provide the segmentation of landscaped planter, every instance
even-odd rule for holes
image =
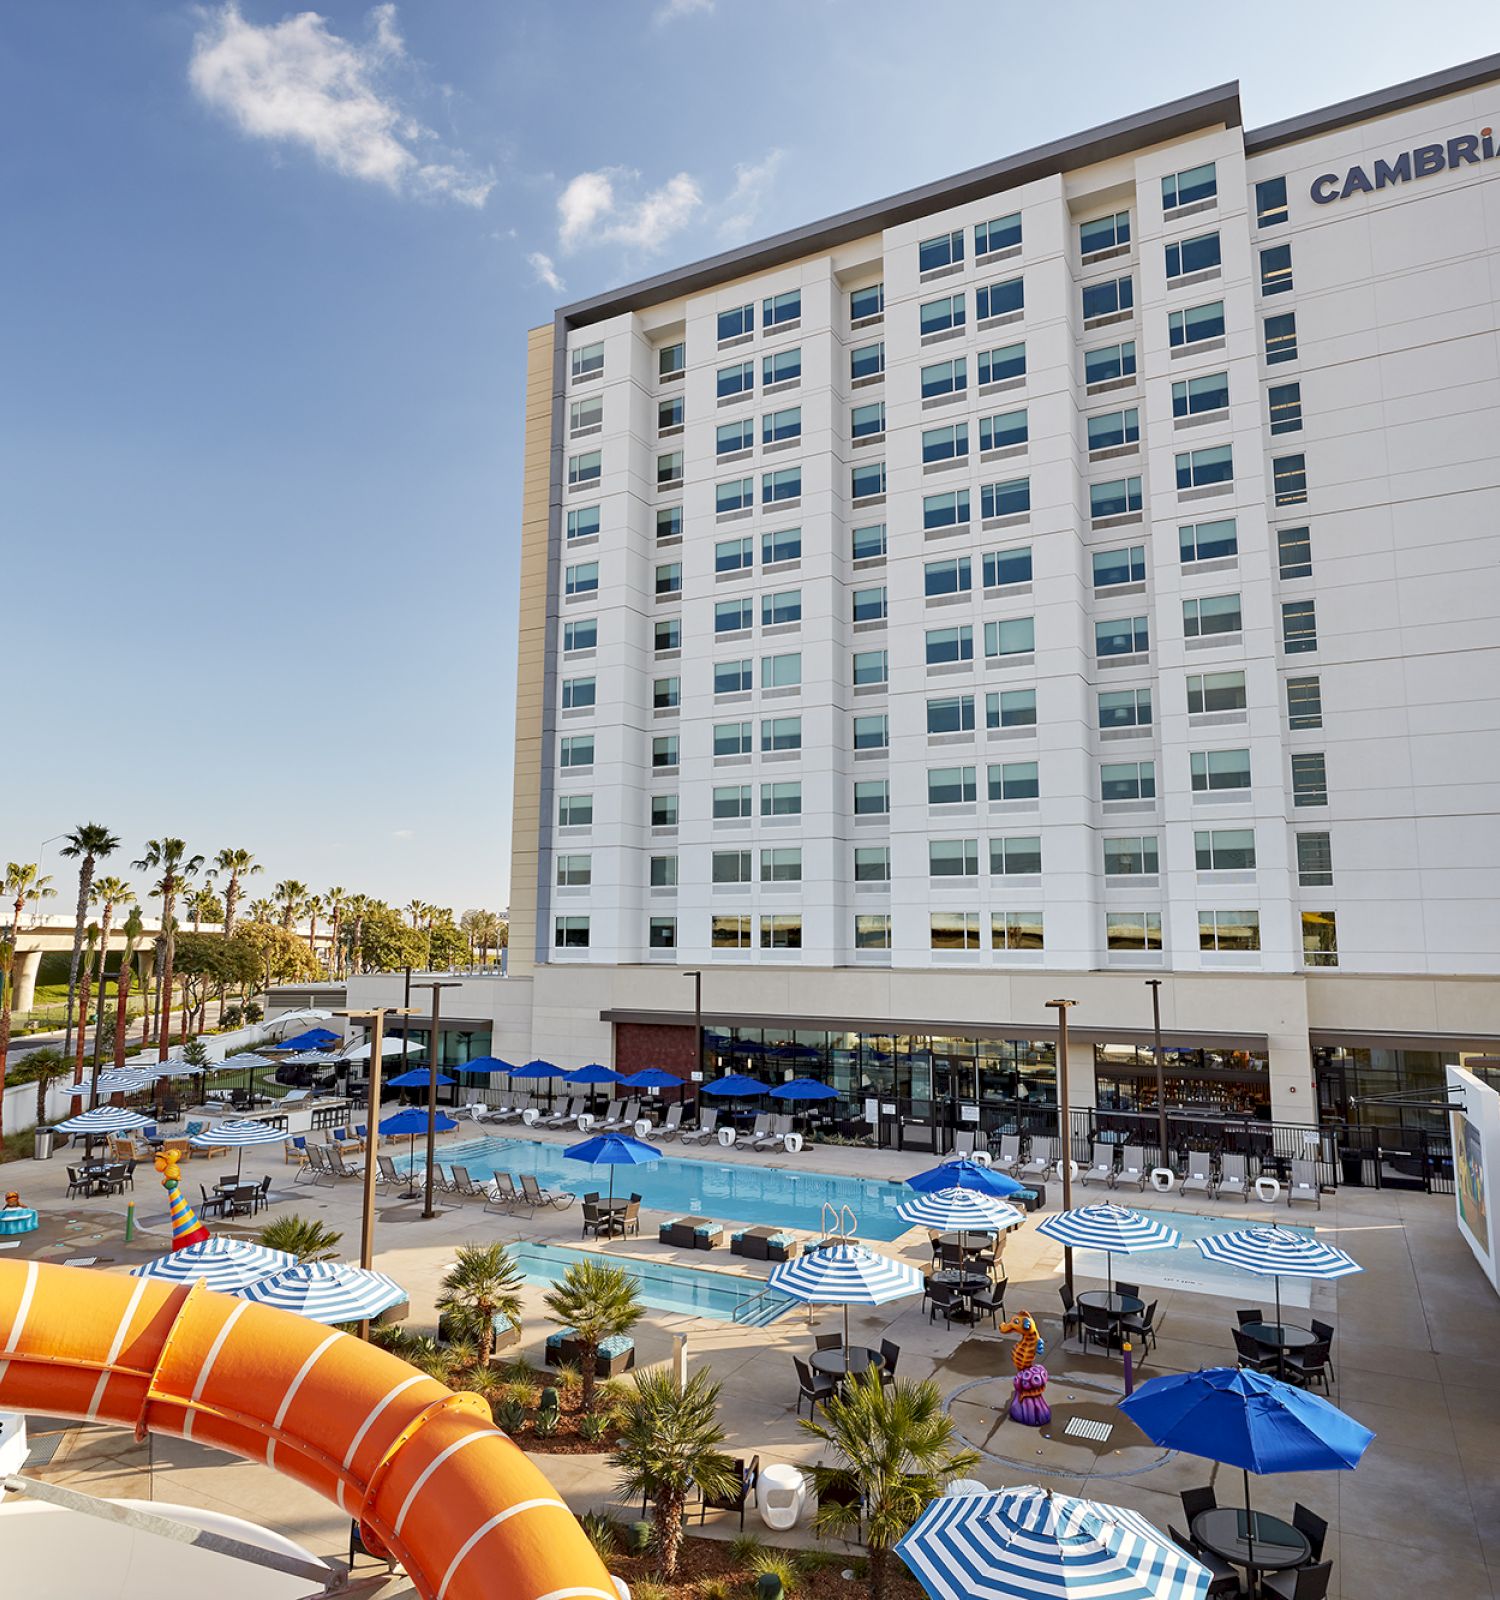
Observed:
[[[627,1336],[612,1336],[601,1342],[596,1355],[595,1376],[599,1379],[613,1378],[629,1370],[635,1365],[635,1341]],[[548,1366],[577,1365],[581,1362],[581,1350],[570,1328],[548,1335],[545,1348],[545,1361]]]

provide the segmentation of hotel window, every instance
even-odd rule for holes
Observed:
[[[977,876],[979,871],[979,846],[977,838],[960,840],[934,840],[929,842],[929,875],[934,876]]]
[[[946,394],[962,392],[967,389],[967,365],[965,356],[924,366],[921,370],[921,395],[923,399],[935,398]]]
[[[802,490],[801,470],[800,466],[762,474],[762,504],[766,505],[798,499]]]
[[[681,563],[658,564],[655,571],[655,593],[657,598],[676,597],[681,595],[682,572]]]
[[[1133,340],[1085,351],[1085,383],[1091,385],[1132,376],[1136,373],[1136,348]]]
[[[685,403],[682,394],[676,394],[658,401],[658,416],[657,425],[659,433],[664,433],[670,430],[681,429],[685,421]]]
[[[1082,290],[1082,313],[1085,321],[1127,311],[1133,308],[1133,278],[1128,274],[1115,279],[1085,286]]]
[[[1313,599],[1309,598],[1283,603],[1281,608],[1282,618],[1282,644],[1286,653],[1303,653],[1315,651],[1318,646],[1315,606]]]
[[[1118,213],[1090,220],[1079,225],[1080,254],[1085,257],[1126,245],[1130,240],[1130,216],[1128,210]]]
[[[962,262],[964,258],[964,231],[960,229],[921,241],[918,246],[919,258],[919,273]]]
[[[717,319],[717,337],[720,342],[740,337],[753,331],[755,326],[753,303],[719,312]]]
[[[802,437],[801,407],[792,407],[766,414],[762,420],[762,444],[768,444],[788,442]]]
[[[1251,771],[1249,749],[1222,750],[1190,752],[1191,789],[1195,792],[1215,792],[1247,790],[1251,787]]]
[[[761,685],[762,689],[798,687],[801,683],[801,666],[802,658],[800,653],[786,653],[761,658]]]
[[[679,676],[656,678],[653,682],[653,709],[675,709],[680,707],[681,699]]]
[[[748,949],[751,945],[752,919],[747,915],[729,915],[715,914],[711,920],[711,947],[717,949]]]
[[[656,513],[656,540],[662,541],[672,538],[681,538],[683,530],[683,513],[681,505],[659,507]]]
[[[1260,286],[1263,296],[1292,291],[1293,285],[1291,244],[1286,243],[1260,250],[1259,256]]]
[[[1162,201],[1164,211],[1214,198],[1217,194],[1216,165],[1211,161],[1162,178]]]
[[[986,484],[981,487],[981,505],[982,517],[986,519],[1028,513],[1031,506],[1029,476],[1001,483]]]
[[[800,559],[802,551],[801,527],[766,533],[762,537],[762,562],[768,566]]]
[[[567,515],[566,532],[568,540],[580,539],[599,535],[601,523],[601,508],[597,505],[570,510]]]
[[[1238,633],[1242,630],[1241,596],[1237,593],[1202,597],[1183,601],[1184,636],[1189,638]]]
[[[928,734],[945,734],[972,731],[975,725],[975,705],[973,695],[930,697],[926,703],[926,725]]]
[[[888,814],[890,809],[889,783],[887,779],[856,781],[853,786],[853,807],[855,815]]]
[[[800,378],[802,369],[800,347],[776,352],[764,356],[762,364],[762,381],[764,385],[785,383]]]
[[[596,429],[602,425],[603,415],[603,400],[601,395],[595,394],[582,399],[571,402],[569,422],[571,433],[576,434],[588,429]]]
[[[990,765],[987,770],[987,794],[990,802],[1029,800],[1039,798],[1039,764],[1034,761]]]
[[[922,459],[924,463],[932,463],[963,458],[969,454],[969,439],[967,422],[923,430],[922,436]]]
[[[1103,838],[1104,870],[1107,876],[1131,876],[1156,874],[1159,869],[1157,836],[1122,836]]]
[[[800,815],[802,808],[802,787],[800,781],[779,781],[771,783],[762,783],[760,791],[760,809],[762,817]]]
[[[1173,348],[1182,348],[1200,342],[1223,337],[1225,330],[1224,307],[1221,300],[1169,313],[1169,345]]]
[[[1232,446],[1224,445],[1179,453],[1176,457],[1176,483],[1179,491],[1233,481]]]
[[[1025,444],[1029,436],[1027,411],[1023,408],[1015,411],[979,418],[979,438],[981,451],[1013,447]]]
[[[1118,448],[1138,442],[1140,437],[1138,408],[1131,408],[1092,416],[1087,419],[1087,445],[1090,451]]]
[[[1245,710],[1247,702],[1245,674],[1242,670],[1189,676],[1186,681],[1187,707],[1190,714]]]
[[[974,225],[974,253],[976,258],[1019,246],[1022,241],[1022,220],[1021,213],[1017,212]]]
[[[1092,519],[1096,520],[1142,511],[1141,477],[1135,476],[1090,485],[1090,513]]]
[[[1268,392],[1268,419],[1272,436],[1302,430],[1303,422],[1300,382],[1271,386]]]
[[[1161,912],[1106,912],[1106,947],[1112,951],[1160,951],[1162,946]]]
[[[658,917],[654,916],[649,919],[648,928],[648,948],[654,950],[674,950],[676,946],[676,919],[671,917]]]
[[[928,562],[924,566],[924,594],[929,597],[954,594],[971,591],[971,562],[968,556]]]
[[[1037,721],[1036,700],[1036,689],[1030,688],[1016,690],[991,692],[986,695],[986,728],[1035,726]]]
[[[1317,729],[1323,726],[1320,680],[1318,676],[1288,678],[1286,682],[1286,693],[1289,728],[1293,730]]]
[[[737,395],[750,393],[754,386],[754,363],[746,361],[719,368],[717,374],[717,395],[721,400]]]
[[[682,482],[684,457],[682,452],[671,452],[658,455],[656,479],[658,490]]]
[[[930,914],[930,948],[940,951],[977,950],[981,949],[980,934],[980,918],[978,912],[935,912]]]
[[[854,716],[853,721],[853,749],[857,751],[880,750],[889,748],[889,721],[885,713]]]
[[[1287,222],[1289,214],[1286,177],[1279,176],[1259,181],[1255,185],[1256,227],[1263,228]]]
[[[933,806],[975,802],[976,798],[976,769],[971,765],[928,769],[928,803]]]
[[[655,827],[676,827],[678,822],[678,794],[672,793],[653,795],[650,802],[650,826]]]
[[[1328,795],[1325,757],[1323,753],[1295,753],[1290,757],[1294,807],[1325,806],[1328,802]]]
[[[713,753],[715,757],[734,756],[753,753],[753,724],[747,721],[716,724],[712,727]]]
[[[747,477],[718,483],[715,487],[715,514],[724,514],[751,508],[754,502],[754,478]]]
[[[752,815],[753,791],[750,785],[716,786],[712,792],[712,817],[716,820],[734,820],[748,818]]]
[[[715,633],[720,634],[748,629],[753,626],[754,602],[750,597],[717,602],[715,606]]]
[[[1255,951],[1260,949],[1259,912],[1251,910],[1199,910],[1199,931],[1200,949],[1207,951]]]
[[[984,631],[986,657],[992,659],[1018,654],[1030,653],[1035,651],[1035,617],[986,622]]]
[[[925,640],[925,661],[928,666],[971,661],[973,657],[973,628],[967,625],[957,627],[927,630]]]
[[[561,887],[588,886],[591,882],[591,854],[568,854],[559,856],[556,863],[557,867],[556,884]]]
[[[1095,621],[1096,658],[1102,659],[1112,656],[1140,653],[1149,650],[1149,628],[1147,616]]]
[[[658,653],[670,650],[677,650],[681,648],[681,618],[671,618],[656,622],[654,630],[654,648]]]
[[[850,375],[851,381],[877,377],[885,372],[885,345],[880,341],[852,349],[850,353]]]
[[[685,343],[678,342],[661,348],[658,353],[658,370],[660,378],[665,379],[676,377],[685,371]]]
[[[649,887],[676,887],[678,882],[678,859],[676,855],[651,856],[649,863]]]
[[[1024,310],[1024,278],[1018,277],[1012,279],[976,287],[976,319],[982,320]]]
[[[762,719],[761,725],[761,751],[766,752],[787,752],[800,750],[802,746],[801,716]]]
[[[1153,722],[1152,691],[1149,687],[1114,691],[1102,691],[1097,694],[1099,726],[1102,730],[1135,727],[1149,727]]]
[[[1229,380],[1227,371],[1174,382],[1172,386],[1172,405],[1174,419],[1224,409],[1229,403]]]
[[[571,376],[575,380],[597,373],[602,373],[604,369],[604,343],[599,342],[575,348],[571,355]]]
[[[1153,799],[1156,793],[1154,767],[1154,761],[1102,764],[1100,769],[1101,799],[1107,801]]]
[[[1022,342],[981,352],[978,358],[978,382],[982,385],[1006,381],[1023,376],[1026,371],[1026,345]]]
[[[1017,836],[1002,838],[992,838],[989,842],[990,873],[994,876],[1039,874],[1042,869],[1042,855],[1040,836]]]
[[[923,525],[925,530],[967,524],[970,519],[970,499],[968,489],[925,496],[923,500]]]
[[[1033,575],[1032,549],[1029,545],[1017,549],[989,552],[983,555],[983,584],[986,589],[1031,583]]]
[[[1093,585],[1096,592],[1126,584],[1144,582],[1146,574],[1146,554],[1144,546],[1131,546],[1095,551],[1092,556]]]
[[[594,649],[597,643],[597,618],[588,618],[565,622],[563,633],[565,653],[586,649]]]
[[[760,850],[760,877],[762,882],[800,882],[802,877],[802,852],[800,847],[777,847]]]
[[[1304,964],[1311,966],[1338,966],[1336,915],[1334,911],[1302,911],[1300,916]]]
[[[593,451],[570,457],[568,463],[568,479],[570,488],[600,480],[602,471],[602,457],[600,451]]]
[[[849,305],[851,322],[857,322],[883,314],[884,303],[883,282],[850,292]]]
[[[1284,581],[1312,576],[1312,565],[1309,527],[1303,526],[1276,530],[1279,575]]]
[[[562,705],[564,709],[577,709],[592,708],[596,703],[596,679],[592,676],[564,679],[562,686]]]
[[[566,735],[559,740],[559,759],[561,768],[591,767],[594,761],[595,747],[594,735]]]
[[[752,569],[754,559],[754,541],[750,536],[715,542],[715,571],[720,574]]]
[[[1179,547],[1181,560],[1186,563],[1237,556],[1237,525],[1235,519],[1220,519],[1213,521],[1179,527]]]
[[[1177,278],[1216,267],[1221,264],[1220,234],[1216,231],[1168,243],[1165,247],[1166,276],[1169,283]]]
[[[919,329],[923,337],[963,327],[966,320],[966,296],[961,293],[953,296],[946,296],[921,304],[919,311]]]
[[[1296,833],[1296,857],[1299,887],[1322,887],[1331,886],[1333,879],[1331,852],[1331,836],[1327,831]]]
[[[887,547],[886,524],[875,524],[853,529],[851,537],[851,559],[857,561],[880,559],[886,555]]]
[[[591,794],[559,796],[558,827],[583,826],[592,825],[593,816],[593,798]]]
[[[889,882],[891,874],[889,845],[888,846],[856,847],[854,851],[854,882]]]
[[[884,586],[853,590],[852,603],[853,611],[852,620],[857,623],[885,621],[887,613],[887,593]]]
[[[800,289],[781,293],[763,300],[762,307],[762,325],[767,331],[786,323],[799,320],[801,315]]]
[[[775,626],[800,622],[802,615],[802,599],[800,589],[762,596],[761,621],[763,626]]]
[[[855,686],[865,686],[883,684],[888,681],[888,653],[885,649],[855,653],[853,657],[853,682]]]
[[[752,853],[748,850],[713,851],[711,861],[711,881],[716,884],[748,883],[752,881]]]
[[[885,430],[885,407],[883,401],[854,407],[851,412],[851,439],[871,438],[883,434]]]
[[[673,768],[679,765],[679,739],[677,735],[655,736],[652,741],[652,765],[654,769]]]
[[[1268,366],[1296,360],[1298,355],[1296,320],[1295,313],[1288,312],[1265,318],[1263,326],[1265,359]]]
[[[749,691],[753,686],[753,662],[747,659],[714,663],[713,689],[716,695]]]
[[[741,451],[753,449],[755,441],[754,420],[748,417],[717,426],[716,433],[716,455],[721,457]]]
[[[887,914],[857,914],[854,919],[855,931],[855,948],[860,949],[889,949],[891,945],[891,917]]]
[[[1194,837],[1196,870],[1203,871],[1245,870],[1254,868],[1257,863],[1253,829],[1195,831]]]
[[[878,462],[857,464],[851,468],[851,499],[858,500],[883,495],[886,489],[885,462]]]
[[[588,562],[569,565],[565,570],[565,595],[570,597],[597,592],[599,587],[599,566],[597,562]]]
[[[991,945],[993,949],[1026,950],[1044,948],[1043,913],[1039,911],[1009,911],[993,913],[991,919]]]
[[[590,918],[586,916],[560,916],[555,919],[554,930],[554,948],[561,950],[571,950],[588,949],[590,940]]]

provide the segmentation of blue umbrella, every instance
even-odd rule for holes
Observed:
[[[485,1056],[457,1064],[457,1070],[467,1073],[483,1075],[500,1073],[515,1074],[520,1070],[500,1058]]]
[[[770,1097],[787,1100],[821,1100],[838,1098],[838,1091],[830,1086],[809,1078],[796,1078],[776,1086],[770,1090]]]
[[[1248,1541],[1253,1558],[1254,1522],[1251,1506],[1249,1474],[1353,1469],[1375,1435],[1321,1397],[1247,1369],[1214,1368],[1152,1379],[1116,1404],[1154,1444],[1243,1469]]]
[[[1023,1191],[1026,1186],[1010,1177],[965,1157],[945,1162],[907,1179],[907,1185],[921,1193],[933,1192],[956,1188],[967,1189],[1000,1198],[1008,1197]]]
[[[430,1082],[430,1070],[426,1068],[409,1070],[403,1073],[384,1080],[386,1087],[407,1088],[427,1088]],[[436,1083],[441,1086],[451,1086],[456,1080],[440,1072],[436,1076]]]
[[[609,1200],[613,1202],[613,1166],[624,1164],[642,1164],[661,1159],[661,1151],[651,1145],[627,1135],[608,1133],[600,1135],[568,1148],[564,1152],[565,1157],[591,1164],[607,1164],[610,1168],[610,1183]]]
[[[426,1107],[409,1106],[395,1113],[378,1124],[379,1134],[383,1137],[407,1135],[409,1139],[409,1178],[412,1186],[403,1193],[403,1198],[413,1198],[417,1192],[415,1186],[414,1143],[417,1135],[427,1133],[430,1124]],[[459,1125],[455,1121],[438,1112],[431,1124],[437,1132],[451,1131]]]
[[[680,1076],[660,1069],[649,1068],[620,1079],[622,1086],[634,1089],[663,1089],[684,1086],[684,1081]]]
[[[583,1067],[565,1073],[567,1082],[592,1086],[603,1083],[619,1083],[621,1075],[612,1069],[597,1063],[591,1063]],[[591,1087],[589,1099],[590,1112],[594,1110],[595,1102]]]
[[[565,1078],[567,1074],[566,1070],[542,1059],[536,1058],[521,1066],[512,1068],[512,1077],[539,1080]],[[549,1107],[552,1100],[552,1089],[549,1083]]]
[[[742,1074],[732,1074],[703,1085],[703,1093],[719,1096],[738,1097],[761,1095],[770,1092],[771,1086],[756,1079]]]
[[[316,1028],[305,1031],[290,1039],[285,1039],[270,1048],[295,1051],[320,1049],[339,1040],[339,1035],[326,1029]]]

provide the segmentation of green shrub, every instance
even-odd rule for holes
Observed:
[[[627,1533],[627,1546],[630,1553],[637,1555],[644,1554],[651,1548],[654,1530],[651,1521],[637,1520],[630,1524]]]
[[[503,1380],[499,1392],[502,1399],[518,1404],[525,1409],[529,1409],[538,1403],[540,1391],[534,1381],[530,1379],[520,1380],[508,1378]]]
[[[674,1600],[674,1591],[657,1582],[647,1579],[635,1581],[632,1587],[633,1600]]]
[[[842,1558],[827,1550],[817,1549],[798,1552],[796,1558],[799,1569],[804,1575],[811,1575],[822,1572],[842,1563]]]
[[[599,1556],[606,1561],[616,1553],[619,1547],[619,1527],[613,1519],[599,1513],[587,1512],[579,1519],[585,1533]]]
[[[763,1550],[752,1559],[751,1569],[757,1575],[756,1594],[764,1600],[790,1600],[797,1588],[800,1572],[794,1556],[786,1550]]]
[[[755,1534],[742,1532],[731,1539],[730,1548],[731,1557],[737,1566],[748,1569],[762,1550],[761,1542]]]
[[[554,1380],[556,1388],[568,1401],[576,1403],[583,1391],[583,1380],[581,1371],[576,1364],[564,1363],[556,1369]]]
[[[510,1435],[519,1434],[524,1428],[528,1413],[528,1407],[515,1399],[503,1397],[492,1404],[492,1412],[496,1425]]]
[[[699,1600],[732,1600],[734,1592],[733,1587],[727,1579],[715,1577],[702,1580],[699,1586]]]
[[[543,1409],[538,1411],[532,1423],[533,1435],[540,1438],[548,1438],[556,1435],[560,1422],[560,1414],[557,1409]]]
[[[610,1416],[597,1412],[584,1415],[578,1422],[578,1434],[581,1439],[589,1443],[599,1443],[604,1439],[610,1424]]]

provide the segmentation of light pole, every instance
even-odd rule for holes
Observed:
[[[1068,1010],[1078,1002],[1070,999],[1059,999],[1046,1003],[1048,1008],[1056,1010],[1058,1019],[1057,1068],[1061,1156],[1059,1169],[1063,1188],[1063,1210],[1071,1210],[1071,1128],[1068,1085]],[[1072,1248],[1065,1246],[1064,1257],[1066,1287],[1071,1298],[1074,1286]]]
[[[701,1074],[703,1070],[702,980],[702,970],[684,972],[683,976],[692,979],[694,983],[694,1023],[695,1041],[694,1072]],[[687,1092],[683,1091],[683,1100]]]
[[[1164,1166],[1168,1164],[1167,1136],[1167,1121],[1165,1101],[1163,1057],[1160,1011],[1160,991],[1162,979],[1144,980],[1152,992],[1154,1064],[1158,1114],[1159,1164]]]
[[[431,1028],[429,1043],[428,1084],[427,1105],[429,1120],[426,1143],[426,1166],[424,1186],[424,1219],[430,1219],[437,1214],[434,1204],[435,1152],[438,1062],[440,1046],[440,994],[443,989],[461,986],[459,980],[437,981],[414,985],[419,989],[430,989],[432,993]]]

